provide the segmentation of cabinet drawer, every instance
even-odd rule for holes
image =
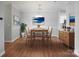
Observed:
[[[63,43],[70,47],[74,48],[74,33],[72,32],[64,31],[60,31],[59,34],[59,36]]]
[[[67,41],[69,38],[69,36],[64,36],[64,37]]]
[[[63,43],[69,46],[69,41],[65,39],[61,40],[63,41]]]

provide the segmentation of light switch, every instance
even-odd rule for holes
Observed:
[[[1,18],[0,16],[0,20],[3,20],[2,16]]]

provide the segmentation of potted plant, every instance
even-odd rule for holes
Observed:
[[[22,33],[24,33],[26,29],[26,25],[27,26],[25,23],[21,23],[20,26],[20,37],[22,37]]]

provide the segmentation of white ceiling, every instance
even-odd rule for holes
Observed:
[[[27,12],[36,11],[49,12],[54,12],[58,11],[58,10],[63,8],[64,7],[65,9],[65,5],[66,6],[68,2],[66,1],[67,2],[60,1],[62,2],[58,1],[57,2],[53,1],[14,1],[16,2],[12,2],[13,7],[14,7],[22,11],[23,12]]]
[[[70,6],[68,4],[71,4],[71,2],[73,2],[73,1],[56,1],[56,2],[55,1],[0,1],[0,5],[4,4],[3,5],[11,5],[12,4],[13,7],[19,9],[20,11],[22,11],[22,12],[36,12],[36,11],[40,11],[40,12],[56,12],[60,10],[66,10],[66,7]],[[72,4],[73,4],[73,3]]]
[[[11,1],[0,1],[0,5],[11,5]]]

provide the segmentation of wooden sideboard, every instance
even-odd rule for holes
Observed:
[[[69,47],[70,48],[74,49],[74,32],[63,31],[59,31],[59,39],[63,41],[63,43]]]

